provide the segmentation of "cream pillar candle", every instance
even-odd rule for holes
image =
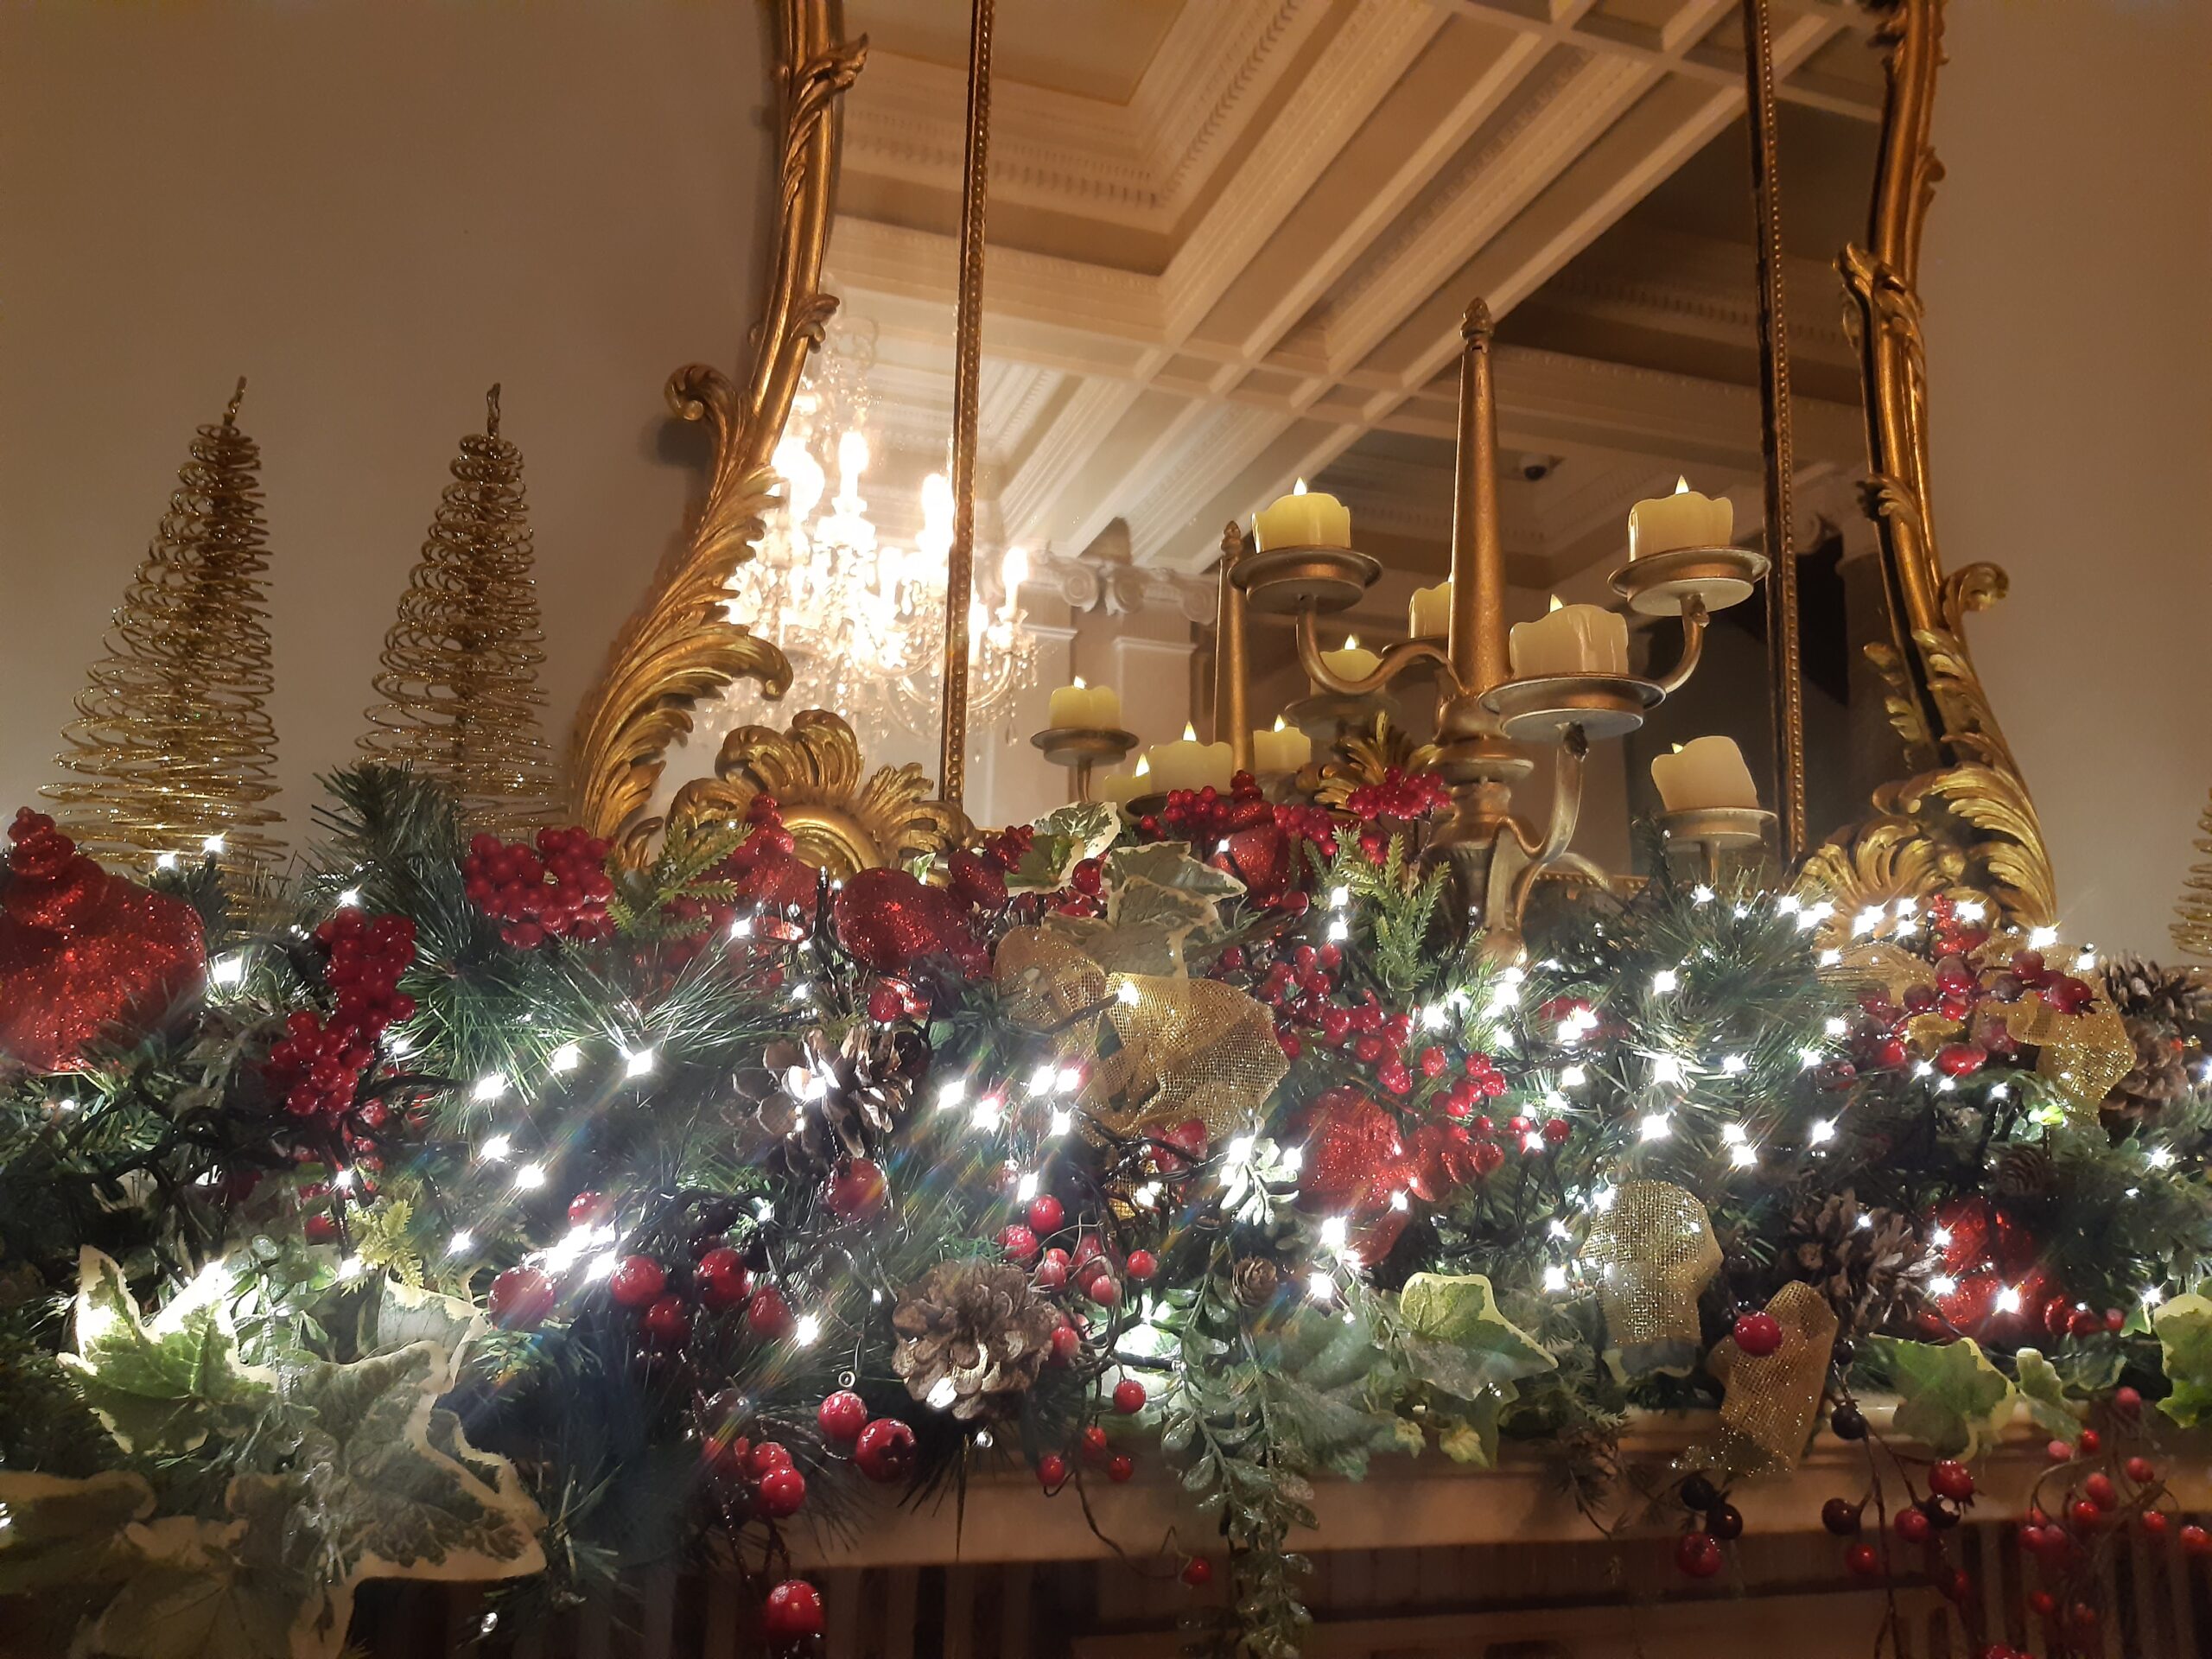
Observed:
[[[1050,728],[1094,730],[1117,728],[1121,715],[1118,695],[1111,687],[1088,687],[1081,676],[1076,676],[1071,686],[1056,689],[1051,693],[1047,723]]]
[[[1629,520],[1630,560],[1684,548],[1726,546],[1731,543],[1733,528],[1733,505],[1725,498],[1711,498],[1692,490],[1683,476],[1673,495],[1644,499],[1632,505]]]
[[[1756,787],[1737,742],[1725,735],[1713,734],[1697,738],[1687,746],[1675,746],[1673,753],[1656,756],[1651,764],[1651,776],[1667,812],[1717,808],[1758,809],[1759,803]]]
[[[1133,771],[1109,774],[1097,782],[1096,793],[1101,800],[1125,807],[1135,798],[1151,792],[1154,787],[1147,758],[1141,754]]]
[[[1296,772],[1311,762],[1313,751],[1312,741],[1304,731],[1288,728],[1280,715],[1272,731],[1253,730],[1252,738],[1255,772],[1269,776]]]
[[[1335,496],[1324,493],[1309,493],[1304,479],[1299,479],[1292,493],[1281,497],[1255,515],[1254,530],[1255,550],[1305,546],[1348,547],[1350,543],[1350,510]]]
[[[1225,791],[1229,787],[1232,772],[1231,747],[1228,742],[1200,743],[1192,727],[1187,723],[1182,741],[1147,750],[1151,785],[1155,791],[1201,789],[1209,785]]]
[[[1356,636],[1347,636],[1344,648],[1337,651],[1320,652],[1320,659],[1324,666],[1341,679],[1359,680],[1374,672],[1380,664],[1380,655],[1360,646]]]
[[[1409,608],[1410,632],[1415,638],[1441,639],[1447,635],[1452,597],[1452,583],[1448,580],[1434,587],[1416,589],[1411,598]]]
[[[1601,607],[1587,604],[1561,605],[1554,595],[1551,613],[1538,620],[1514,625],[1510,632],[1510,652],[1512,672],[1516,678],[1590,674],[1621,676],[1627,673],[1627,631],[1624,618]]]

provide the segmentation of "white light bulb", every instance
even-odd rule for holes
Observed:
[[[1567,1275],[1565,1268],[1558,1264],[1550,1264],[1545,1268],[1542,1281],[1545,1291],[1556,1293],[1564,1291],[1567,1287]]]
[[[733,921],[729,929],[729,937],[735,940],[747,938],[752,934],[753,925],[752,917],[741,916]]]
[[[511,1155],[513,1150],[512,1138],[505,1134],[499,1134],[487,1138],[480,1149],[479,1157],[485,1160],[495,1162],[504,1160]]]
[[[1325,1218],[1319,1228],[1319,1239],[1324,1248],[1341,1253],[1346,1246],[1348,1236],[1348,1224],[1344,1217],[1339,1216]]]
[[[978,1099],[971,1113],[971,1121],[977,1128],[988,1130],[996,1128],[1001,1121],[1003,1104],[1002,1098],[995,1095],[987,1095]]]
[[[2044,950],[2057,943],[2060,936],[2057,928],[2045,925],[2031,928],[2028,941],[2030,947],[2037,950]]]
[[[493,1072],[480,1077],[476,1080],[472,1090],[473,1098],[478,1103],[486,1103],[497,1099],[505,1093],[508,1086],[508,1081],[503,1073]]]
[[[1065,1135],[1072,1127],[1073,1120],[1071,1112],[1063,1108],[1055,1108],[1052,1112],[1047,1133],[1054,1136]]]
[[[1055,1069],[1048,1065],[1039,1066],[1032,1074],[1028,1082],[1029,1092],[1033,1095],[1044,1094],[1052,1088],[1056,1076]]]
[[[549,1068],[554,1074],[564,1074],[575,1069],[582,1062],[582,1051],[579,1043],[569,1041],[563,1044],[553,1052],[549,1059]]]
[[[2016,1287],[2008,1286],[2000,1289],[1993,1300],[1994,1310],[2002,1313],[2012,1313],[2019,1312],[2023,1305],[2020,1291]]]
[[[447,1253],[450,1255],[461,1255],[468,1254],[474,1249],[476,1243],[474,1234],[464,1228],[454,1232],[448,1242]]]
[[[1734,1146],[1731,1151],[1731,1161],[1732,1166],[1738,1168],[1747,1168],[1757,1165],[1758,1154],[1756,1148],[1746,1143]]]
[[[179,868],[181,861],[178,854],[173,851],[161,853],[156,859],[156,868],[162,871],[174,871]]]
[[[1958,1289],[1958,1281],[1948,1274],[1938,1274],[1931,1277],[1929,1282],[1929,1288],[1931,1294],[1939,1298],[1950,1296]]]
[[[359,1255],[347,1255],[339,1262],[335,1270],[336,1277],[342,1281],[350,1281],[361,1275],[366,1269],[366,1264]]]
[[[1319,1303],[1325,1303],[1333,1298],[1334,1284],[1330,1274],[1325,1272],[1316,1270],[1310,1274],[1307,1281],[1307,1290],[1310,1299]]]
[[[1667,1138],[1672,1133],[1671,1117],[1667,1114],[1656,1112],[1645,1115],[1642,1119],[1640,1128],[1641,1138],[1646,1141]]]
[[[801,1314],[795,1324],[794,1340],[798,1346],[809,1346],[817,1340],[821,1332],[821,1324],[818,1317],[810,1313]]]
[[[1116,1001],[1124,1005],[1134,1005],[1139,1002],[1141,996],[1140,990],[1132,980],[1123,979],[1116,988]]]
[[[2140,1294],[2141,1302],[2147,1306],[2155,1306],[2163,1302],[2165,1297],[2165,1292],[2162,1287],[2153,1284],[2145,1287]]]
[[[1330,906],[1333,908],[1342,908],[1348,905],[1351,897],[1349,887],[1339,885],[1332,888],[1329,900]]]
[[[1713,902],[1716,896],[1715,891],[1708,886],[1700,883],[1693,889],[1693,902],[1700,906]]]
[[[1826,1144],[1833,1140],[1836,1133],[1836,1127],[1833,1120],[1820,1120],[1812,1124],[1808,1134],[1808,1143],[1816,1146]]]
[[[517,1191],[531,1191],[543,1187],[547,1180],[546,1172],[541,1165],[531,1163],[520,1166],[514,1173],[513,1185]]]
[[[1587,1072],[1581,1065],[1570,1065],[1562,1070],[1560,1077],[1561,1087],[1573,1089],[1584,1086],[1587,1081]]]
[[[1654,993],[1663,995],[1673,992],[1678,988],[1679,981],[1676,972],[1672,969],[1661,969],[1653,975],[1652,988]]]
[[[233,953],[217,959],[208,969],[208,980],[211,984],[222,988],[234,988],[242,983],[245,972],[246,963],[244,953]]]
[[[226,839],[221,834],[207,836],[202,842],[201,849],[204,854],[210,856],[220,856],[226,850]]]
[[[1033,1170],[1024,1173],[1018,1182],[1015,1194],[1017,1202],[1027,1204],[1036,1196],[1039,1186],[1039,1176]]]
[[[1740,1053],[1732,1053],[1723,1058],[1720,1069],[1725,1075],[1735,1076],[1742,1074],[1747,1068],[1747,1058]]]
[[[958,1105],[964,1097],[966,1090],[965,1080],[957,1077],[944,1083],[938,1090],[937,1103],[940,1108],[950,1108]]]
[[[358,908],[360,905],[362,899],[360,889],[357,887],[346,889],[337,896],[337,906],[342,909]]]

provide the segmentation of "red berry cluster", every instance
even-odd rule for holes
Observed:
[[[1382,818],[1403,820],[1419,819],[1448,808],[1451,803],[1450,792],[1440,773],[1432,771],[1408,772],[1394,766],[1387,769],[1381,782],[1362,785],[1345,799],[1345,810],[1355,818],[1364,821]]]
[[[613,927],[607,911],[613,889],[604,868],[610,843],[578,828],[548,828],[538,830],[535,844],[502,842],[487,833],[475,836],[461,866],[467,895],[479,908],[504,923],[501,938],[518,949],[535,949],[550,937],[590,943],[612,937]]]
[[[825,1396],[817,1409],[817,1423],[826,1444],[846,1449],[862,1474],[880,1484],[904,1481],[912,1472],[915,1459],[915,1438],[912,1427],[897,1417],[871,1418],[864,1400],[848,1389]]]
[[[1278,1040],[1289,1058],[1298,1058],[1306,1040],[1349,1053],[1355,1064],[1370,1071],[1381,1090],[1401,1099],[1420,1093],[1428,1107],[1462,1122],[1473,1117],[1481,1103],[1503,1095],[1507,1080],[1487,1053],[1468,1052],[1455,1064],[1452,1049],[1433,1041],[1415,1042],[1414,1020],[1404,1012],[1386,1013],[1372,991],[1351,1005],[1333,1000],[1343,952],[1338,945],[1301,944],[1274,959],[1262,974],[1253,995],[1276,1011]],[[1230,972],[1249,966],[1248,952],[1224,953],[1221,965]]]
[[[1972,1503],[1976,1489],[1971,1471],[1963,1464],[1947,1458],[1928,1467],[1929,1493],[1897,1508],[1891,1518],[1891,1527],[1900,1544],[1923,1551],[1925,1573],[1940,1593],[1963,1610],[1974,1599],[1974,1583],[1966,1571],[1951,1560],[1942,1535],[1960,1526]],[[1881,1550],[1863,1536],[1863,1505],[1836,1497],[1827,1501],[1821,1514],[1824,1528],[1836,1536],[1853,1539],[1843,1556],[1846,1570],[1854,1577],[1873,1580],[1885,1575],[1888,1567]]]
[[[263,1068],[264,1076],[293,1116],[338,1121],[347,1116],[361,1077],[375,1059],[378,1041],[391,1025],[414,1014],[415,1000],[397,989],[399,979],[414,959],[416,931],[412,919],[391,913],[371,919],[357,907],[339,911],[318,928],[315,938],[330,952],[324,981],[336,995],[334,1010],[325,1018],[308,1010],[295,1011],[286,1020],[286,1036],[272,1046]],[[376,1109],[363,1108],[363,1128],[381,1128],[385,1109],[372,1103]]]
[[[1905,1034],[1909,1020],[1925,1015],[1970,1026],[1971,1033],[1941,1045],[1931,1058],[1937,1069],[1955,1079],[1972,1075],[1991,1061],[2011,1062],[2019,1058],[2019,1045],[2008,1028],[2008,1016],[1999,1011],[2035,991],[2055,1011],[2071,1015],[2088,1008],[2094,995],[2086,981],[2050,969],[2037,950],[2014,951],[2005,967],[1977,967],[1965,952],[1947,951],[1935,958],[1931,982],[1907,988],[1897,1002],[1878,993],[1863,997],[1852,1035],[1853,1061],[1859,1071],[1896,1071],[1911,1061]],[[1851,1072],[1845,1069],[1840,1080],[1847,1082]]]
[[[1676,1493],[1681,1502],[1696,1518],[1696,1523],[1678,1540],[1675,1553],[1676,1567],[1688,1577],[1702,1580],[1716,1575],[1726,1562],[1722,1544],[1741,1537],[1745,1523],[1742,1515],[1706,1475],[1692,1474],[1683,1481]]]
[[[1141,820],[1141,827],[1153,836],[1169,835],[1208,846],[1236,830],[1255,828],[1274,823],[1274,812],[1251,772],[1239,772],[1234,775],[1227,795],[1209,785],[1198,790],[1171,790],[1160,815]]]

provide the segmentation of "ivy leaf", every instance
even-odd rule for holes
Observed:
[[[301,1490],[308,1499],[308,1514],[340,1579],[391,1576],[441,1580],[497,1579],[534,1573],[544,1566],[538,1538],[543,1517],[516,1482],[487,1480],[480,1471],[495,1461],[461,1440],[457,1422],[433,1420],[447,1365],[444,1351],[429,1342],[348,1365],[323,1363],[308,1368],[291,1385],[291,1399],[313,1414],[300,1445]]]
[[[331,1592],[318,1589],[299,1560],[287,1561],[281,1515],[250,1500],[250,1516],[215,1522],[191,1516],[168,1516],[130,1529],[143,1563],[90,1628],[84,1646],[111,1659],[318,1659],[338,1653],[345,1639],[345,1624],[329,1619]],[[242,1482],[232,1483],[235,1501]]]
[[[1886,1370],[1900,1400],[1893,1421],[1897,1433],[1923,1443],[1940,1455],[1973,1457],[1993,1444],[2013,1395],[2012,1383],[1987,1359],[1978,1344],[1967,1338],[1942,1345],[1880,1338],[1869,1339],[1878,1362]]]
[[[375,1331],[377,1351],[394,1351],[423,1342],[431,1343],[451,1357],[444,1382],[449,1387],[467,1348],[491,1328],[485,1313],[471,1302],[388,1279],[380,1281]]]
[[[2180,1427],[2192,1427],[2212,1414],[2212,1300],[2194,1293],[2171,1298],[2157,1307],[2152,1316],[2152,1328],[2160,1343],[2164,1369],[2171,1390],[2160,1403],[2161,1411]]]
[[[1398,1310],[1408,1333],[1401,1346],[1415,1378],[1460,1399],[1474,1401],[1489,1390],[1556,1368],[1556,1358],[1498,1312],[1491,1285],[1484,1274],[1414,1274],[1401,1294]]]
[[[60,1357],[61,1364],[77,1373],[85,1401],[125,1451],[171,1456],[196,1450],[213,1432],[237,1433],[250,1425],[275,1397],[275,1376],[265,1369],[241,1364],[227,1304],[229,1274],[219,1263],[207,1268],[149,1322],[143,1321],[119,1267],[102,1253],[87,1246],[80,1254],[80,1284],[74,1316],[79,1353]]]
[[[73,1585],[87,1585],[128,1577],[140,1560],[125,1539],[125,1528],[151,1513],[155,1497],[146,1480],[136,1473],[108,1471],[84,1479],[0,1470],[0,1504],[10,1523],[0,1532],[0,1596],[23,1595]]]
[[[1439,1440],[1440,1449],[1454,1462],[1484,1468],[1495,1467],[1497,1456],[1498,1423],[1504,1407],[1516,1392],[1510,1387],[1489,1391],[1474,1402],[1465,1417],[1444,1417]]]
[[[2063,1379],[2050,1361],[2037,1350],[2024,1347],[2015,1355],[2018,1391],[2031,1417],[2046,1435],[2073,1446],[2078,1440],[2082,1426],[2068,1408]]]

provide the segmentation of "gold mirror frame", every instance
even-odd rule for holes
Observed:
[[[1835,902],[1843,926],[1864,906],[1965,887],[1990,893],[2009,921],[2031,927],[2055,921],[2054,876],[2028,789],[1980,683],[1963,634],[1964,616],[2004,597],[2008,578],[1997,565],[1980,562],[1946,574],[1937,550],[1930,512],[1925,353],[1916,283],[1923,226],[1942,168],[1930,143],[1935,86],[1942,61],[1942,0],[1893,0],[1880,8],[1887,87],[1867,245],[1847,246],[1838,262],[1847,297],[1844,321],[1860,355],[1870,468],[1861,491],[1877,531],[1893,638],[1866,651],[1890,685],[1886,704],[1914,774],[1877,790],[1870,818],[1836,832],[1806,857],[1801,880]]]
[[[768,461],[783,431],[809,355],[821,342],[839,301],[820,289],[842,140],[842,99],[864,63],[866,40],[845,41],[839,0],[778,0],[774,14],[779,186],[771,276],[741,382],[711,365],[690,364],[670,377],[665,397],[677,416],[710,425],[715,448],[706,499],[685,546],[660,569],[647,596],[615,638],[603,676],[578,710],[572,747],[572,798],[576,820],[594,832],[636,848],[660,827],[643,815],[664,769],[670,744],[692,730],[696,703],[748,678],[772,698],[789,690],[793,671],[778,645],[728,617],[725,588],[739,565],[753,556],[777,482]],[[829,763],[802,714],[789,735],[764,734],[817,760],[806,772],[812,785],[785,816],[801,847],[842,868],[868,847],[902,848],[913,838],[899,808],[900,785],[860,779],[858,746],[841,721],[842,747]],[[690,810],[709,810],[708,793],[750,795],[742,738],[765,730],[748,727],[723,746],[718,784],[678,796]],[[842,792],[829,785],[852,774]]]

